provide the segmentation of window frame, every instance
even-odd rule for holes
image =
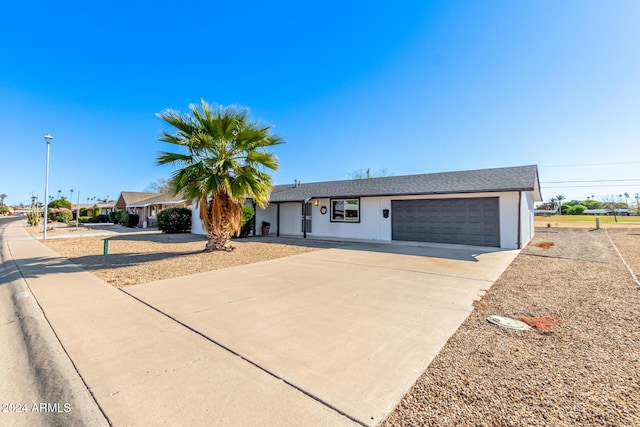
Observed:
[[[361,223],[361,199],[358,197],[346,197],[344,198],[330,198],[329,202],[330,210],[330,222],[343,223]],[[357,203],[357,220],[339,219],[335,219],[334,202],[339,201],[345,202],[345,206],[347,201],[353,201],[354,199]]]

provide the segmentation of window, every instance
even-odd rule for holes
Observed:
[[[360,222],[359,206],[360,199],[331,199],[331,221],[344,222]]]

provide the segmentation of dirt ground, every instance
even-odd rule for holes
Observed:
[[[565,221],[556,217],[545,217],[537,216],[534,218],[535,228],[575,228],[596,229],[596,216],[586,221],[575,222]],[[616,228],[614,229],[623,228],[640,228],[640,217],[625,217],[625,219],[634,219],[637,221],[631,222],[603,222],[606,220],[601,218],[600,224],[600,228],[609,229]],[[613,217],[606,217],[608,221]]]
[[[609,236],[635,271],[640,270],[640,229],[620,228],[594,231],[578,228],[537,229],[536,236],[478,303],[472,313],[456,332],[386,421],[384,426],[511,426],[534,425],[570,426],[625,426],[640,425],[640,287],[633,279],[612,245]],[[501,328],[486,322],[489,315],[551,319],[556,326],[546,330],[519,331]]]
[[[157,233],[138,233],[112,236],[108,238],[108,255],[104,256],[104,236],[56,239],[49,239],[43,242],[57,253],[116,287],[131,285],[203,272],[274,259],[316,250],[329,246],[329,243],[306,241],[300,239],[268,238],[234,239],[233,244],[235,250],[228,252],[203,253],[206,237],[190,234],[165,234]]]

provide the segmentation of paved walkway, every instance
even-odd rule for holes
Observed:
[[[112,425],[136,424],[227,425],[378,425],[387,415],[472,310],[472,302],[488,289],[514,258],[518,251],[495,251],[484,248],[411,247],[354,243],[340,249],[329,249],[276,260],[129,287],[123,293],[59,257],[34,239],[25,238],[24,229],[12,227],[10,248],[31,289],[60,340]]]

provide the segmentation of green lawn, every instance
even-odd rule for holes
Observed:
[[[601,223],[611,223],[615,222],[614,216],[590,215],[556,215],[552,216],[536,216],[535,221],[546,222],[550,221],[559,222],[595,222],[595,217],[599,218]],[[617,216],[617,222],[622,223],[640,223],[640,216]]]

